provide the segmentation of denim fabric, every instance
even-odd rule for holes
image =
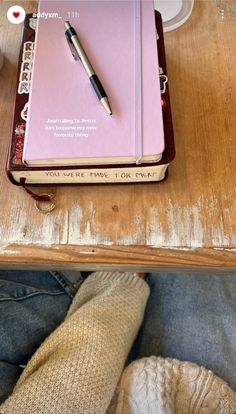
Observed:
[[[147,280],[151,289],[151,294],[146,309],[144,322],[136,342],[136,359],[145,356],[158,355],[190,361],[204,366],[226,381],[236,392],[236,275],[223,276],[219,275],[179,274],[157,274],[150,274]]]
[[[73,284],[68,278],[64,278],[62,273],[56,272],[10,271],[0,271],[0,403],[4,401],[11,392],[22,371],[22,365],[24,366],[32,355],[42,342],[61,322],[64,318],[70,305],[76,289],[74,288],[75,282],[81,282],[81,276],[79,272],[77,274],[77,280],[73,280]]]
[[[148,302],[142,327],[131,353],[131,359],[145,356],[158,355],[191,361],[210,369],[227,382],[236,392],[236,276],[226,276],[182,274],[153,274],[148,275],[148,282],[151,289],[151,294]],[[0,404],[10,394],[26,363],[41,343],[60,323],[64,319],[74,294],[82,281],[80,273],[38,272],[12,271],[0,271]]]

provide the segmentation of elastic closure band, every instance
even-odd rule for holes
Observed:
[[[142,43],[142,39],[141,4],[141,0],[133,0],[134,20],[134,52],[135,76],[134,95],[135,109],[134,118],[135,150],[135,158],[136,164],[141,164],[143,155],[142,118]]]

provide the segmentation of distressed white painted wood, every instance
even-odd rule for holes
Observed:
[[[120,185],[76,186],[62,186],[55,188],[57,207],[50,215],[44,215],[37,212],[31,199],[24,191],[8,182],[4,170],[11,125],[15,86],[16,66],[20,40],[20,29],[4,21],[4,11],[14,2],[4,2],[1,17],[0,31],[1,47],[5,55],[4,67],[0,74],[1,164],[0,189],[1,202],[0,217],[0,255],[2,263],[19,262],[25,263],[54,262],[72,264],[79,262],[86,267],[98,262],[105,268],[106,263],[124,264],[129,263],[139,266],[170,264],[174,266],[201,266],[236,267],[236,116],[236,57],[233,52],[236,35],[235,18],[228,7],[222,20],[216,1],[197,1],[191,18],[184,26],[165,35],[169,83],[170,87],[177,156],[169,171],[169,178],[161,183]],[[36,4],[32,2],[20,2],[26,10],[32,11]]]

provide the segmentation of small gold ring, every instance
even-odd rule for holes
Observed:
[[[52,194],[44,193],[39,194],[42,196],[47,196],[49,197],[49,201],[45,201],[35,200],[35,206],[39,212],[44,213],[42,214],[47,214],[51,212],[55,209],[56,206],[54,202],[52,201],[54,197],[54,194],[50,193]]]

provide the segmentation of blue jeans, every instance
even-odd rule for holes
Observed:
[[[148,280],[151,290],[151,294],[146,308],[144,321],[136,343],[136,358],[147,356],[156,355],[194,362],[207,368],[226,381],[232,389],[236,392],[236,275],[225,276],[217,275],[184,274],[150,274]]]
[[[148,276],[151,293],[146,310],[143,324],[132,351],[130,359],[153,355],[160,355],[191,361],[210,369],[227,382],[236,392],[236,276],[225,276],[181,274],[159,274],[155,273]],[[50,272],[0,271],[0,402],[4,401],[11,392],[25,365],[34,352],[45,338],[58,326],[65,316],[75,293],[82,280],[80,273],[75,273],[73,280],[65,279],[66,273]]]
[[[71,282],[67,280],[58,272],[3,271],[0,271],[0,403],[4,401],[11,392],[23,369],[29,359],[42,342],[60,323],[64,318],[70,305],[77,288],[82,280],[80,272],[77,272],[77,278]]]

